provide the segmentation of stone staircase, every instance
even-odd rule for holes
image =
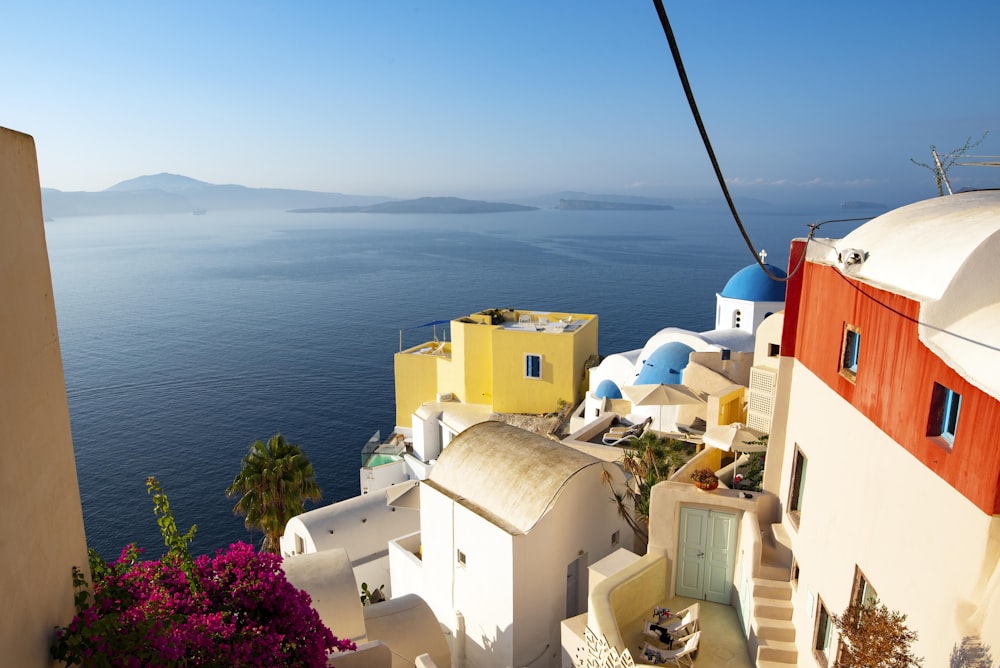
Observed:
[[[790,578],[792,559],[788,538],[781,524],[772,524],[763,531],[762,562],[757,577],[753,579],[753,613],[751,621],[751,638],[755,639],[757,668],[778,668],[798,665],[798,652],[795,642],[795,628],[792,621],[793,608]]]

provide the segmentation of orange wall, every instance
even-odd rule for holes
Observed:
[[[784,352],[794,356],[880,428],[924,464],[988,514],[1000,513],[1000,449],[996,445],[1000,427],[1000,402],[968,383],[918,339],[916,322],[920,305],[911,299],[854,281],[834,268],[806,262],[801,275],[801,299],[790,311],[798,313],[797,329]],[[948,451],[926,434],[932,391],[935,381],[962,395],[961,411],[952,450]],[[842,342],[845,322],[860,328],[859,368],[855,384],[840,375]]]

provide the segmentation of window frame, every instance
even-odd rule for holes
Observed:
[[[856,383],[859,367],[859,356],[861,336],[860,330],[857,326],[845,322],[842,340],[840,360],[840,375],[853,383]]]
[[[815,622],[812,645],[813,655],[818,664],[825,667],[830,665],[831,657],[831,650],[833,646],[833,634],[834,626],[832,618],[821,597],[817,596],[815,615]]]
[[[524,377],[529,379],[538,380],[542,378],[542,367],[543,357],[541,354],[529,353],[525,353],[524,373]],[[536,368],[537,372],[537,375],[532,375],[532,360],[537,360]]]
[[[866,601],[870,601],[874,602],[878,601],[878,595],[871,583],[861,570],[859,566],[855,565],[855,573],[851,591],[850,602],[857,605],[863,605]],[[845,651],[845,644],[842,638],[837,642],[837,656],[836,663],[839,665]]]
[[[927,436],[933,439],[940,445],[949,451],[953,448],[961,412],[962,395],[941,383],[935,382],[932,391],[927,430]]]
[[[787,500],[787,514],[793,525],[798,530],[801,514],[807,470],[808,459],[796,443],[794,451],[790,481]]]
[[[854,603],[863,604],[867,601],[873,601],[878,599],[877,593],[871,583],[857,565],[855,567],[855,573],[850,600]]]

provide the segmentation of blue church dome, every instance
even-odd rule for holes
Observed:
[[[643,362],[643,366],[634,384],[638,385],[647,384],[680,384],[683,370],[688,364],[690,355],[694,350],[690,347],[682,343],[673,341],[659,347]]]
[[[606,398],[615,399],[621,399],[622,395],[621,390],[615,382],[609,379],[605,379],[599,383],[594,393],[594,397],[602,399]]]
[[[740,270],[729,279],[721,293],[723,297],[756,302],[783,302],[785,298],[785,283],[777,281],[771,278],[755,263]],[[774,265],[766,264],[767,269],[773,274],[782,278],[786,277],[786,272]]]

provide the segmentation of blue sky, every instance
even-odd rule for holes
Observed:
[[[0,124],[35,136],[43,186],[67,190],[99,190],[134,176],[168,171],[211,182],[395,196],[453,195],[495,198],[538,194],[567,189],[653,196],[718,196],[719,192],[685,99],[651,0],[502,2],[331,1],[325,2],[16,3],[0,26]],[[908,160],[930,161],[929,143],[946,152],[990,130],[976,154],[1000,155],[1000,92],[996,40],[1000,2],[973,0],[948,5],[921,0],[812,2],[724,0],[665,1],[699,105],[724,173],[736,194],[778,201],[861,199],[897,204],[936,194],[932,175]],[[954,167],[953,186],[1000,187],[1000,168]]]

